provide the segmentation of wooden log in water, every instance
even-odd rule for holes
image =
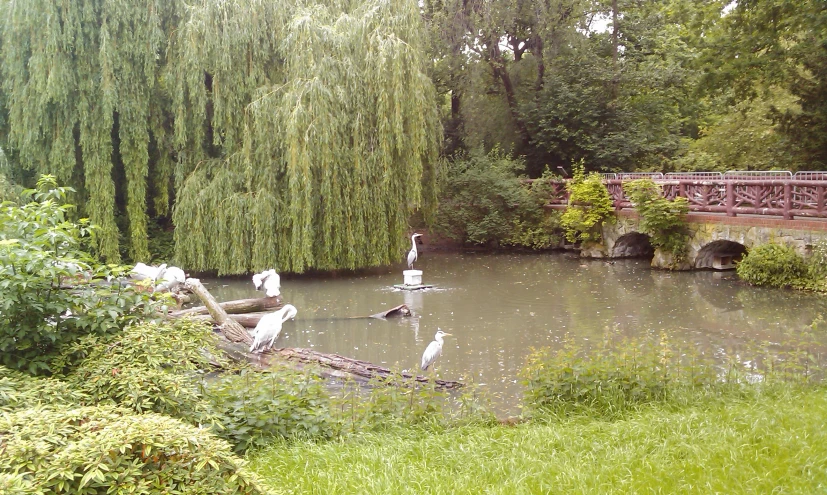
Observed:
[[[227,313],[232,314],[240,314],[258,312],[271,309],[275,310],[279,309],[284,305],[281,296],[274,297],[268,297],[244,299],[219,303],[220,307]],[[206,306],[200,306],[170,313],[170,317],[176,318],[188,315],[205,315],[210,313]]]
[[[335,354],[327,354],[304,348],[291,348],[271,349],[261,353],[251,354],[246,347],[220,338],[219,347],[235,360],[245,359],[250,363],[261,368],[267,368],[279,364],[299,369],[307,365],[317,365],[321,376],[345,379],[353,379],[362,383],[373,381],[396,385],[414,382],[420,384],[428,384],[431,380],[427,377],[406,372],[396,373],[387,368],[367,362]],[[437,388],[445,390],[457,389],[463,386],[461,382],[437,379],[433,381]]]
[[[373,315],[367,316],[346,317],[346,319],[365,319],[369,318],[378,319],[384,319],[389,317],[402,316],[411,316],[411,312],[406,305],[403,304],[387,310]],[[270,312],[255,312],[257,313],[235,314],[228,315],[243,326],[249,328],[255,328],[261,318]],[[208,321],[212,320],[212,316],[205,314],[198,314],[190,317],[197,320]]]
[[[213,320],[217,323],[220,330],[227,339],[233,342],[239,342],[248,345],[252,344],[253,339],[247,330],[237,322],[231,319],[225,311],[201,283],[199,279],[187,278],[185,284],[191,291],[201,299]]]

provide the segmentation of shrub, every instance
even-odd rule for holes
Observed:
[[[149,322],[130,326],[114,336],[89,336],[67,347],[65,352],[78,362],[77,366],[65,379],[77,390],[85,394],[96,404],[107,403],[127,408],[139,413],[146,412],[162,413],[194,423],[209,422],[208,404],[203,401],[193,374],[210,366],[208,356],[219,356],[211,328],[207,323],[188,319],[161,324]]]
[[[255,494],[263,493],[252,474],[243,469],[243,462],[233,455],[228,444],[205,431],[165,416],[153,414],[138,415],[108,407],[84,407],[65,410],[42,408],[24,409],[0,416],[0,444],[4,447],[0,459],[0,474],[22,477],[22,483],[31,485],[38,493],[63,494],[133,493],[144,494]]]
[[[91,404],[90,398],[81,391],[74,388],[69,383],[52,378],[37,378],[0,366],[0,411],[8,412],[39,405],[47,405],[64,407]]]
[[[672,200],[662,197],[661,187],[649,179],[639,179],[622,184],[624,191],[631,201],[639,214],[641,231],[649,235],[652,246],[672,254],[675,262],[680,262],[686,259],[688,236],[685,217],[689,210],[687,198],[677,197]]]
[[[477,151],[461,156],[448,162],[445,175],[440,182],[440,200],[434,223],[435,231],[459,242],[480,245],[503,244],[536,248],[544,248],[554,244],[556,237],[554,229],[554,221],[545,215],[542,207],[548,198],[548,193],[544,190],[543,181],[536,181],[532,187],[525,186],[520,175],[524,169],[523,162],[504,154],[496,148],[487,154]]]
[[[3,203],[0,207],[0,364],[35,374],[47,374],[53,372],[47,363],[62,346],[88,334],[104,334],[119,330],[123,325],[140,317],[146,317],[154,312],[149,296],[108,282],[127,272],[125,267],[98,264],[84,249],[84,243],[94,230],[85,220],[75,223],[68,219],[73,206],[62,203],[69,189],[56,187],[53,176],[44,176],[37,182],[37,190],[25,190],[26,205]]]
[[[600,227],[605,222],[613,222],[615,218],[613,203],[606,187],[603,183],[600,175],[593,172],[586,177],[582,163],[573,167],[573,178],[567,185],[570,194],[569,203],[561,219],[567,241],[572,242],[593,242],[600,241],[602,237]]]
[[[279,438],[332,438],[336,433],[335,425],[330,413],[330,402],[321,381],[309,375],[284,369],[276,372],[259,372],[248,370],[238,375],[227,375],[205,385],[204,393],[211,406],[217,425],[214,433],[233,442],[236,452],[242,452],[250,448],[264,446]]]
[[[749,284],[763,286],[801,288],[808,286],[809,272],[807,264],[794,248],[772,243],[752,247],[736,267],[737,275]]]

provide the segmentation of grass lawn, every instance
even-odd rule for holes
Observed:
[[[696,406],[676,411],[660,405],[631,413],[621,420],[607,421],[585,417],[515,426],[467,426],[436,433],[413,429],[377,434],[365,434],[330,443],[281,443],[250,456],[251,467],[275,493],[362,494],[526,494],[545,493],[608,494],[612,493],[799,494],[827,493],[827,390],[800,391],[781,397],[763,397]]]

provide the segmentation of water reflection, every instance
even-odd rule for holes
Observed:
[[[331,277],[282,277],[282,296],[300,310],[295,321],[286,323],[276,346],[312,348],[402,369],[417,369],[418,361],[438,327],[455,335],[447,340],[439,365],[439,374],[446,379],[464,378],[482,384],[509,409],[517,405],[520,388],[516,378],[532,348],[558,347],[565,338],[574,338],[587,346],[610,335],[634,337],[666,332],[675,343],[690,344],[714,352],[753,342],[784,342],[786,332],[807,327],[819,313],[826,313],[827,297],[789,291],[755,289],[743,285],[731,274],[708,272],[674,273],[650,269],[647,262],[635,260],[585,262],[564,254],[425,254],[417,263],[424,272],[423,281],[436,287],[414,292],[394,290],[393,285],[402,282],[402,266],[372,271],[369,275]],[[248,278],[203,281],[219,301],[258,296]],[[403,303],[407,304],[415,316],[385,320],[351,318],[373,314]]]

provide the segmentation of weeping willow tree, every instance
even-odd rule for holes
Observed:
[[[290,272],[371,266],[399,261],[404,251],[407,219],[414,208],[433,205],[435,166],[441,137],[433,85],[426,73],[419,7],[415,1],[373,0],[329,0],[323,3],[246,0],[229,1],[205,0],[190,9],[189,18],[178,30],[168,71],[175,117],[174,145],[179,159],[176,168],[177,200],[173,215],[177,259],[190,269],[235,273],[268,267]]]
[[[406,219],[415,208],[434,204],[434,166],[440,138],[435,92],[426,72],[419,7],[415,0],[324,0],[320,3],[280,0],[200,0],[192,3],[176,0],[0,0],[0,57],[1,87],[0,144],[34,174],[49,173],[77,190],[86,215],[98,226],[97,250],[110,261],[119,259],[118,214],[127,217],[129,254],[135,260],[147,260],[147,212],[173,216],[177,261],[189,269],[236,273],[267,267],[296,272],[308,269],[354,268],[396,262],[404,252]]]
[[[85,212],[100,229],[97,236],[97,247],[102,256],[115,262],[119,258],[115,200],[116,185],[113,179],[113,163],[123,164],[125,212],[129,222],[130,249],[133,259],[147,259],[147,181],[150,165],[149,142],[165,143],[166,136],[162,123],[164,112],[158,82],[169,32],[178,22],[178,3],[167,0],[11,0],[2,3],[2,49],[0,53],[0,69],[2,73],[2,99],[7,115],[4,132],[5,146],[14,151],[20,162],[38,174],[54,174],[61,183],[74,186],[83,196]],[[153,174],[162,179],[171,175],[171,161],[163,146],[155,146],[157,168]],[[169,203],[167,188],[157,187],[156,208],[163,214]]]

